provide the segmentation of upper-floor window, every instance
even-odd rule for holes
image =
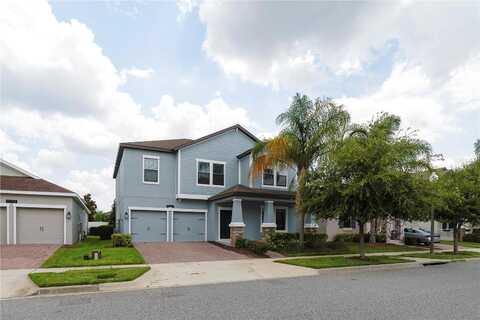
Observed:
[[[144,183],[153,184],[158,184],[159,182],[159,164],[160,160],[159,157],[153,156],[144,155],[143,158],[143,181]]]
[[[355,229],[356,225],[354,220],[351,218],[342,218],[338,220],[338,222],[339,228],[346,229]]]
[[[269,186],[286,188],[287,186],[287,174],[284,172],[280,170],[268,168],[267,168],[263,170],[262,185],[265,186]]]
[[[225,187],[225,162],[209,160],[203,160],[197,159],[197,185],[208,186],[216,186]]]

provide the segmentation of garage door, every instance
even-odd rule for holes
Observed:
[[[7,212],[6,208],[2,207],[0,207],[0,244],[6,244],[7,242]]]
[[[173,241],[205,241],[205,217],[204,213],[190,212],[174,212],[173,217]]]
[[[17,244],[64,244],[64,209],[25,208],[17,208],[16,224],[17,228],[16,237],[17,235]]]
[[[167,216],[166,211],[131,211],[131,226],[132,240],[135,242],[150,242],[167,241]]]

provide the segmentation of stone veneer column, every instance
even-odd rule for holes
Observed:
[[[265,201],[264,212],[264,214],[262,226],[262,238],[265,239],[268,234],[276,231],[276,217],[274,209],[273,201],[267,200],[269,201]]]
[[[238,238],[239,239],[244,238],[244,235],[245,225],[243,221],[242,203],[241,199],[234,198],[236,199],[233,199],[232,214],[232,219],[230,225],[229,223],[230,231],[230,237],[231,245],[234,246]]]

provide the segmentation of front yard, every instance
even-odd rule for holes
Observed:
[[[472,242],[465,242],[461,241],[463,242],[459,242],[459,246],[461,246],[467,248],[480,248],[480,243]],[[442,240],[441,242],[442,244],[453,245],[453,241],[451,240]]]
[[[133,247],[112,247],[112,240],[101,240],[97,237],[88,237],[86,240],[70,246],[63,246],[60,248],[42,264],[42,268],[69,267],[90,266],[113,265],[144,264],[145,261],[141,254]],[[84,255],[90,255],[92,250],[100,250],[103,258],[96,260],[84,260]]]
[[[432,255],[428,252],[426,253],[406,254],[401,256],[403,256],[415,258],[438,259],[453,260],[461,260],[469,258],[480,258],[480,253],[476,252],[468,251],[461,251],[456,254],[453,254],[453,252],[437,252]]]
[[[73,270],[55,273],[56,272],[30,273],[29,276],[34,283],[40,287],[68,286],[73,285],[83,285],[115,282],[130,281],[139,277],[149,270],[150,270],[150,267],[133,267],[131,268],[117,268],[97,269]]]
[[[415,261],[401,258],[385,256],[370,256],[365,259],[361,259],[358,257],[344,257],[331,257],[309,258],[290,259],[274,261],[280,263],[311,268],[317,269],[346,267],[359,266],[390,264],[401,263],[413,262]]]
[[[288,257],[301,256],[331,255],[355,254],[359,253],[359,244],[351,242],[336,242],[338,243],[331,242],[326,246],[322,248],[316,248],[312,249],[306,248],[302,250],[280,251],[280,253]],[[365,246],[366,253],[375,253],[398,252],[421,251],[426,250],[426,248],[420,247],[409,246],[399,245],[380,243],[372,244],[366,243]]]

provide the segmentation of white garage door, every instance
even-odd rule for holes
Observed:
[[[16,210],[17,213],[16,218],[16,229],[17,244],[64,244],[64,209],[30,208],[22,208],[18,207]]]
[[[6,244],[7,242],[7,209],[3,207],[0,207],[0,244]]]

